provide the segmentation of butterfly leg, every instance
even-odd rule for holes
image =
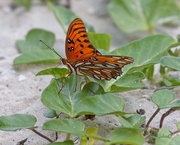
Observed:
[[[64,79],[62,77],[62,82],[61,80],[62,84],[60,90],[59,89],[58,94],[61,92],[65,85],[67,79],[72,73],[71,69],[70,72]]]

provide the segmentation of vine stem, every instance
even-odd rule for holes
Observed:
[[[45,139],[49,141],[49,142],[53,142],[53,140],[52,140],[46,136],[42,134],[33,128],[34,129],[29,129],[40,136]]]
[[[68,133],[66,137],[66,140],[69,140],[71,135],[71,134]]]
[[[160,108],[158,108],[153,114],[148,121],[145,127],[147,130],[149,126],[149,125],[153,119],[157,114],[160,110]],[[147,135],[147,131],[148,130],[144,131],[144,135]]]
[[[174,135],[180,132],[179,130],[175,131],[170,134]]]
[[[178,110],[180,110],[180,108],[178,107],[175,107],[171,108],[166,112],[163,114],[160,120],[159,128],[160,127],[161,129],[165,118],[166,117],[172,113]]]

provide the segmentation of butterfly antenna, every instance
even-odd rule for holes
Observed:
[[[61,59],[62,57],[61,58],[60,54],[56,53],[58,52],[54,50],[56,49],[50,47],[50,46],[47,45],[44,41],[40,40],[39,41],[41,42],[45,45],[51,50],[57,54]]]

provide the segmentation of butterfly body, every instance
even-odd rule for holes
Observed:
[[[116,78],[122,74],[122,67],[133,62],[133,58],[127,56],[107,55],[102,55],[91,43],[88,38],[88,36],[83,22],[81,19],[77,18],[77,19],[73,20],[68,29],[66,39],[65,48],[67,59],[61,58],[62,61],[65,66],[66,64],[69,69],[70,69],[70,73],[74,72],[78,75],[86,75],[94,78],[100,80],[109,80],[112,78],[116,79]]]

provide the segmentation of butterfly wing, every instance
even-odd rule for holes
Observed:
[[[71,64],[73,64],[75,61],[86,58],[93,56],[100,56],[101,54],[98,50],[94,48],[92,44],[89,40],[88,37],[84,24],[82,20],[78,18],[76,18],[70,25],[67,32],[65,48],[67,59],[67,61]]]
[[[74,66],[76,67],[77,73],[77,74],[82,75],[87,75],[96,79],[101,80],[109,80],[112,78],[116,79],[116,78],[122,74],[122,67],[123,67],[128,64],[132,63],[134,60],[133,58],[125,56],[120,56],[102,55],[104,56],[99,56],[91,57],[91,59],[87,60],[86,58],[85,61],[81,61],[76,62]]]

